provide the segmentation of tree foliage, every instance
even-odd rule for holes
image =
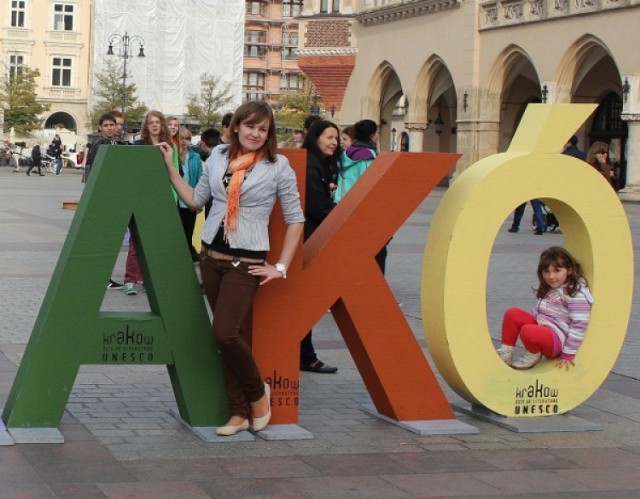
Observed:
[[[187,116],[188,116],[198,121],[202,127],[213,126],[220,121],[224,113],[228,111],[229,105],[233,98],[230,92],[231,87],[230,83],[224,84],[221,80],[221,78],[211,74],[203,73],[200,78],[200,90],[199,94],[192,94],[189,99],[187,105]]]
[[[288,92],[280,94],[277,98],[275,117],[276,125],[281,131],[277,139],[282,140],[286,139],[293,129],[302,129],[306,118],[313,113],[311,111],[320,112],[319,104],[321,104],[314,88],[310,85],[306,83],[305,88],[295,91]]]
[[[139,102],[136,95],[137,89],[135,83],[127,83],[123,88],[122,83],[123,67],[122,63],[111,58],[108,58],[105,64],[103,72],[95,75],[94,95],[96,100],[91,112],[91,120],[93,128],[97,127],[100,116],[113,110],[120,110],[124,107],[125,124],[130,125],[141,122],[148,109],[145,105]]]
[[[37,85],[35,79],[40,76],[39,70],[30,68],[22,65],[16,72],[10,75],[6,70],[0,86],[0,101],[4,108],[4,120],[3,129],[6,133],[13,127],[16,132],[24,133],[41,127],[42,121],[41,114],[49,110],[49,105],[39,103],[36,99],[36,93]]]

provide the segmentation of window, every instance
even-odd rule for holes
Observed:
[[[282,9],[282,17],[296,17],[300,16],[303,4],[303,0],[283,0]]]
[[[250,44],[266,43],[267,34],[265,31],[253,30],[246,30],[244,39],[245,43]]]
[[[298,32],[283,32],[282,35],[282,44],[286,46],[290,46],[297,47],[298,45]]]
[[[282,49],[281,55],[281,59],[284,60],[296,60],[297,58],[296,48],[290,47],[286,47]]]
[[[11,54],[9,57],[9,75],[10,79],[11,79],[18,75],[22,74],[24,63],[24,59],[23,55]]]
[[[53,57],[52,62],[52,76],[51,85],[54,86],[71,87],[72,58],[57,57]]]
[[[59,31],[73,31],[74,17],[74,7],[70,4],[66,4],[58,3],[54,5],[54,30]]]
[[[303,89],[304,87],[304,77],[300,74],[283,74],[280,81],[280,90],[285,91]]]
[[[259,1],[246,1],[246,14],[256,16],[264,16],[266,13],[266,7],[264,3]]]
[[[244,57],[264,59],[266,55],[266,47],[261,45],[253,45],[245,44],[244,49]]]
[[[26,9],[24,0],[11,0],[11,27],[25,27],[25,15]]]
[[[322,13],[339,13],[340,7],[340,0],[321,0],[320,11]]]
[[[244,101],[260,100],[264,100],[264,94],[255,92],[247,92],[249,93],[244,93]]]
[[[243,87],[245,91],[256,90],[264,90],[265,84],[265,75],[262,73],[248,72],[243,73]]]

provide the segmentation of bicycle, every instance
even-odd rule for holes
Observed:
[[[45,154],[41,160],[41,168],[47,172],[51,173],[55,173],[55,158],[53,158]]]

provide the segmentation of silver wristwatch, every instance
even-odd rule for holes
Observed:
[[[287,277],[287,267],[282,263],[279,262],[275,264],[275,268],[281,275],[283,279],[286,279]]]

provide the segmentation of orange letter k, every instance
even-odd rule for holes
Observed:
[[[300,341],[329,307],[378,412],[397,421],[453,419],[453,413],[417,341],[374,257],[456,162],[460,155],[437,153],[387,153],[381,155],[325,220],[304,245],[303,258],[297,255],[289,269],[287,280],[279,280],[260,289],[254,311],[254,351],[262,374],[272,387],[273,424],[298,423],[299,358]],[[299,167],[299,154],[290,154],[300,182],[303,186],[304,170]],[[282,222],[272,233],[272,241],[281,242],[284,230]],[[278,255],[280,248],[273,245],[271,255]]]

